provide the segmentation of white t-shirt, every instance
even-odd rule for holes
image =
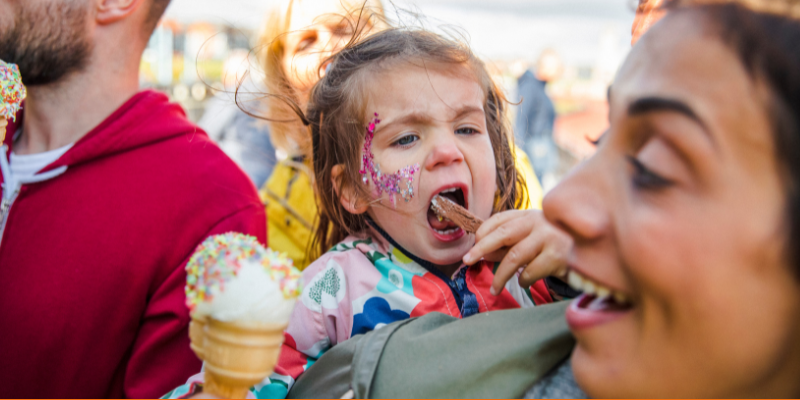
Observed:
[[[58,159],[74,145],[70,144],[60,148],[45,152],[27,155],[16,155],[13,151],[10,156],[10,170],[15,179],[19,180],[29,178],[33,176],[45,167]]]

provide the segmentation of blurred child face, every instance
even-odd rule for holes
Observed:
[[[320,75],[321,63],[333,53],[342,48],[350,38],[353,32],[349,19],[348,9],[353,8],[345,0],[295,0],[292,4],[292,11],[289,26],[289,32],[284,38],[284,53],[282,61],[284,71],[291,84],[302,93],[308,90],[319,80]]]
[[[605,134],[595,155],[565,178],[544,200],[545,217],[570,233],[576,245],[569,258],[571,284],[591,293],[572,303],[566,317],[578,343],[571,360],[577,382],[592,397],[797,397],[800,366],[800,285],[783,252],[787,244],[785,191],[780,178],[768,112],[769,98],[763,86],[754,83],[737,57],[716,36],[702,31],[705,21],[687,12],[669,15],[642,38],[625,63],[610,91],[610,130]],[[612,299],[599,301],[611,291]]]
[[[493,150],[487,129],[484,102],[485,95],[481,87],[467,68],[458,66],[430,66],[426,69],[407,63],[401,63],[373,75],[369,84],[368,119],[377,113],[382,122],[377,125],[372,147],[376,162],[384,173],[392,173],[408,165],[419,164],[420,170],[414,178],[414,198],[407,202],[398,195],[394,206],[388,195],[384,194],[369,208],[369,215],[395,240],[414,255],[439,265],[460,264],[460,260],[473,244],[475,239],[447,220],[439,221],[430,209],[432,197],[441,193],[459,203],[481,218],[487,218],[491,215],[496,187],[496,170]],[[370,180],[370,190],[375,189]]]

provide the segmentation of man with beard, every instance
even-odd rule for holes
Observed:
[[[188,347],[187,328],[189,318],[184,304],[185,264],[196,246],[209,235],[233,231],[252,235],[265,242],[266,219],[252,183],[165,95],[152,91],[138,91],[138,70],[142,51],[170,0],[0,0],[0,59],[18,64],[29,95],[8,131],[0,153],[2,176],[2,206],[0,210],[0,367],[0,392],[5,397],[55,397],[74,398],[123,397],[154,398],[185,381],[201,364]]]

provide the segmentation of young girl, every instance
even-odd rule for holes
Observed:
[[[448,220],[438,218],[431,210],[431,201],[436,194],[448,197],[484,220],[494,213],[513,209],[518,199],[518,179],[503,117],[504,99],[480,62],[466,46],[427,32],[391,29],[350,45],[333,57],[325,75],[312,89],[306,115],[300,117],[311,129],[315,183],[321,213],[315,232],[315,244],[320,253],[327,251],[304,271],[305,288],[286,330],[285,341],[275,373],[252,391],[257,398],[285,397],[297,377],[329,348],[349,338],[393,322],[438,311],[456,317],[468,317],[481,312],[531,306],[552,301],[542,280],[526,290],[514,278],[498,293],[493,295],[494,264],[482,261],[468,267],[461,261],[476,239]],[[194,393],[194,387],[179,392]]]
[[[490,294],[494,266],[484,261],[468,268],[460,261],[473,245],[475,239],[447,220],[440,220],[430,209],[432,198],[438,194],[451,198],[485,220],[495,212],[514,209],[518,196],[517,175],[503,118],[503,98],[481,63],[467,47],[427,32],[394,29],[379,33],[334,55],[326,75],[312,90],[305,120],[312,131],[314,172],[321,214],[314,243],[320,252],[329,250],[304,271],[305,291],[292,316],[278,367],[267,385],[255,388],[257,396],[283,393],[306,368],[332,345],[396,321],[435,312],[464,317],[487,311],[530,306],[551,301],[542,282],[525,291],[514,279],[497,296]]]

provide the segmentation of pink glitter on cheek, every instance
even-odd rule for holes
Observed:
[[[374,160],[374,156],[371,150],[376,125],[381,122],[378,118],[378,114],[374,113],[375,117],[372,122],[368,125],[362,155],[362,160],[360,172],[362,176],[363,183],[368,184],[370,176],[376,189],[376,197],[380,197],[385,192],[391,196],[392,205],[395,206],[395,195],[400,194],[403,199],[407,202],[414,198],[414,193],[413,186],[414,176],[420,169],[419,164],[409,165],[392,174],[382,174],[380,167]]]

